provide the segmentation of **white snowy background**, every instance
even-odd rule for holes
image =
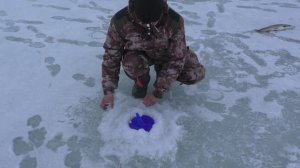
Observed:
[[[133,99],[130,94],[132,83],[122,72],[114,108],[105,113],[98,106],[103,95],[101,85],[101,67],[103,51],[102,47],[111,16],[127,4],[127,0],[0,0],[0,168],[92,168],[96,167],[111,168],[119,167],[138,168],[146,167],[163,168],[300,168],[300,4],[299,0],[169,0],[169,5],[181,14],[185,19],[187,41],[189,45],[197,54],[207,71],[206,78],[201,83],[191,86],[181,86],[176,82],[169,93],[156,105],[150,108],[144,107],[141,101]],[[128,129],[128,122],[135,112],[152,116],[157,121],[151,132],[136,131]],[[295,29],[269,34],[259,34],[252,31],[256,29],[279,23],[295,25]]]

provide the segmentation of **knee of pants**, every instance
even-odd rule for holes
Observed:
[[[177,77],[177,81],[178,81],[184,84],[188,85],[192,85],[197,83],[201,81],[205,78],[205,68],[202,66],[195,69],[188,71],[182,72],[178,78]]]
[[[198,68],[197,78],[195,82],[196,83],[202,81],[205,77],[205,68],[200,62],[199,70]]]
[[[205,78],[205,69],[198,59],[196,54],[193,51],[189,50],[188,56],[186,60],[184,68],[182,72],[179,76],[177,80],[182,83],[184,84],[191,85],[199,82]]]
[[[143,53],[144,52],[134,51],[127,51],[123,56],[122,62],[122,66],[127,75],[134,78],[134,77],[138,77],[143,75],[149,73],[149,64],[147,59]]]
[[[197,83],[201,81],[205,78],[205,67],[199,62],[198,68],[197,68],[195,73],[196,75],[196,79],[190,84],[194,84]]]

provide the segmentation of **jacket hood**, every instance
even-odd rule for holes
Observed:
[[[147,25],[146,23],[143,23],[137,16],[133,6],[134,5],[134,1],[136,0],[129,0],[128,9],[129,14],[130,16],[133,20],[135,22],[143,26],[144,27],[148,26]],[[164,5],[162,13],[160,17],[157,21],[149,23],[148,24],[155,25],[159,22],[168,11],[169,7],[168,8],[167,0],[162,0],[164,1]]]

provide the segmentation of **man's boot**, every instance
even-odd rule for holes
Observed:
[[[147,94],[147,90],[148,84],[150,80],[150,78],[149,74],[146,75],[138,77],[134,80],[135,82],[134,86],[133,84],[132,92],[132,96],[135,98],[144,98]]]

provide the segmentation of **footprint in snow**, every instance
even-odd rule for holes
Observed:
[[[83,84],[89,87],[94,87],[95,85],[95,79],[91,77],[86,77],[85,75],[78,73],[75,74],[71,77],[77,81],[83,81]]]
[[[55,58],[53,57],[46,57],[45,59],[45,63],[49,65],[46,66],[49,71],[50,72],[52,76],[56,76],[60,71],[61,70],[61,66],[58,64],[54,64],[55,60]]]

